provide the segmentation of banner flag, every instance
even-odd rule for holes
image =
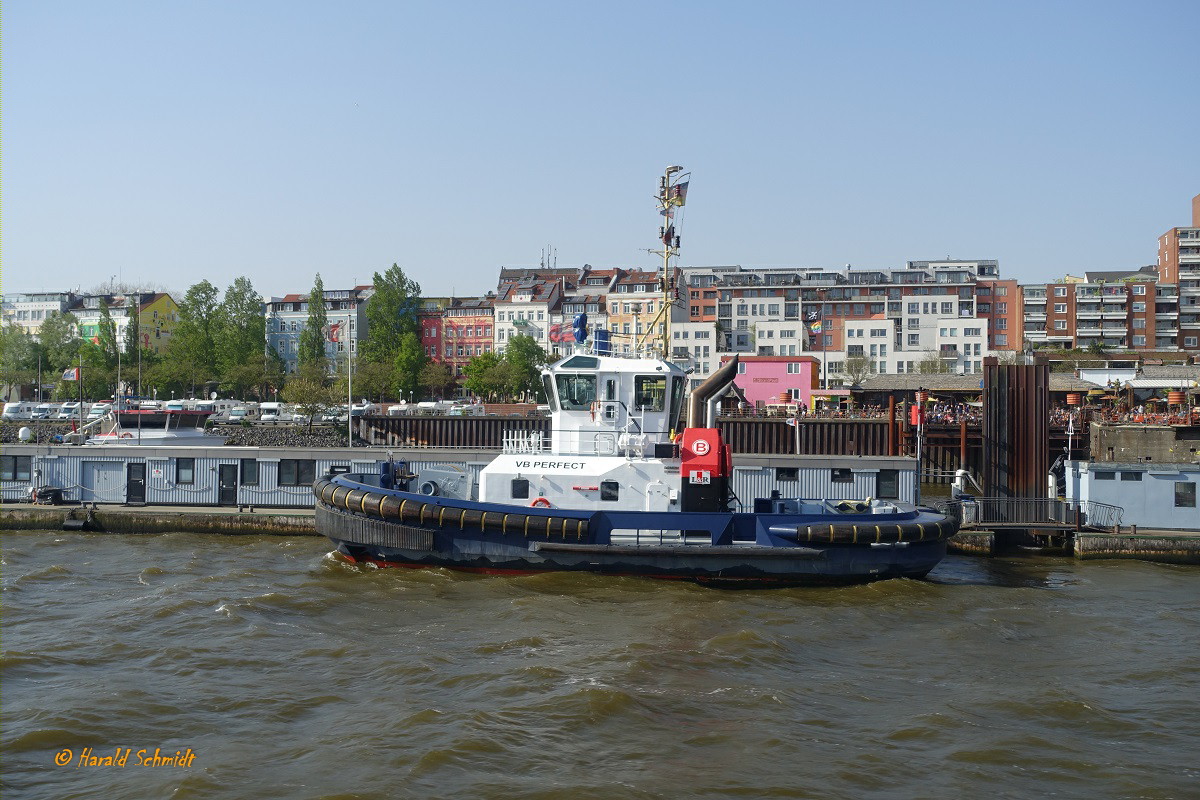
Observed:
[[[689,181],[684,181],[677,184],[671,188],[670,201],[673,205],[684,206],[686,202],[686,197]]]
[[[79,380],[79,367],[65,369],[62,375],[62,380],[67,381],[74,381]]]
[[[814,333],[822,333],[822,324],[820,321],[816,321],[809,326],[810,330]]]

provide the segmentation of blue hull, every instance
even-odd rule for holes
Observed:
[[[710,585],[742,587],[849,584],[901,577],[922,578],[946,556],[946,539],[957,530],[952,520],[927,510],[882,514],[817,515],[662,512],[609,512],[527,508],[432,497],[378,488],[342,477],[316,483],[318,531],[329,537],[348,560],[382,566],[440,567],[494,574],[519,574],[552,571],[575,571],[693,581]]]

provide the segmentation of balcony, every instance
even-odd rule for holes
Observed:
[[[1125,304],[1127,297],[1123,291],[1119,294],[1112,294],[1106,293],[1101,297],[1101,301],[1106,304],[1117,303]]]
[[[1024,296],[1024,302],[1027,304],[1035,303],[1044,305],[1046,302],[1046,296],[1043,294],[1033,294],[1027,291]]]
[[[1033,311],[1026,309],[1024,313],[1024,319],[1028,321],[1044,321],[1048,318],[1044,311]]]
[[[1102,313],[1102,306],[1098,304],[1090,304],[1088,305],[1080,305],[1076,307],[1076,316],[1079,318],[1099,318]]]
[[[957,360],[960,354],[956,347],[952,345],[941,345],[939,348],[939,355],[941,359]]]

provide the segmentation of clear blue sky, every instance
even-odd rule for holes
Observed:
[[[682,226],[684,265],[896,267],[913,258],[997,258],[1003,275],[1029,282],[1087,269],[1117,269],[1154,263],[1156,237],[1171,226],[1190,224],[1190,198],[1200,192],[1200,104],[1196,97],[1200,2],[604,2],[173,2],[13,1],[3,5],[3,280],[5,289],[94,287],[115,275],[180,291],[203,277],[222,287],[244,274],[267,296],[308,290],[319,270],[328,289],[364,283],[396,261],[431,295],[480,293],[494,286],[500,265],[535,265],[547,243],[557,248],[559,266],[652,266],[658,221],[652,196],[661,169],[675,162],[694,172]]]

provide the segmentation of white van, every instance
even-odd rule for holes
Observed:
[[[109,413],[112,409],[112,403],[102,402],[93,404],[90,409],[87,416],[88,421],[94,420],[102,417]]]
[[[275,422],[280,421],[283,416],[283,404],[276,402],[263,402],[259,404],[259,420],[263,422]]]
[[[55,418],[58,412],[58,408],[56,404],[48,403],[42,403],[37,405],[32,413],[32,419],[37,420],[47,420]]]
[[[231,422],[240,422],[248,418],[249,409],[242,407],[236,407],[228,410],[227,420]]]
[[[37,404],[29,402],[11,402],[4,404],[2,415],[3,420],[32,420]]]
[[[61,407],[56,418],[60,420],[67,420],[78,419],[80,415],[81,403],[76,401],[64,403]]]

